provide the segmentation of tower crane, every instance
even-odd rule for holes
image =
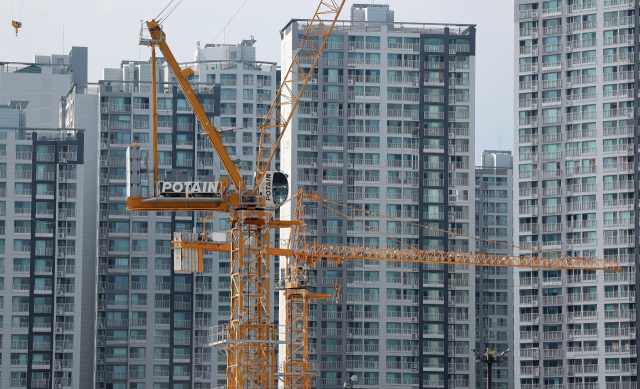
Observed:
[[[227,354],[227,385],[230,389],[251,388],[270,388],[274,386],[278,368],[275,358],[275,346],[285,344],[286,352],[280,373],[285,389],[310,389],[313,368],[308,355],[308,302],[315,299],[324,299],[332,296],[311,294],[306,288],[307,271],[323,257],[338,262],[354,259],[405,261],[419,263],[462,264],[535,268],[569,269],[622,270],[615,261],[569,257],[549,258],[504,256],[458,253],[442,253],[414,250],[377,249],[306,244],[303,200],[322,201],[317,195],[300,192],[288,201],[297,201],[295,215],[292,221],[274,220],[273,211],[287,200],[289,190],[286,174],[268,170],[273,158],[346,0],[321,0],[288,70],[283,76],[280,88],[260,130],[260,144],[253,188],[248,188],[221,140],[220,131],[213,126],[189,82],[194,72],[191,68],[181,68],[167,45],[165,32],[157,20],[147,21],[148,38],[141,32],[140,44],[150,46],[152,51],[153,162],[145,160],[138,145],[127,148],[127,210],[132,211],[178,211],[229,212],[230,231],[227,241],[218,241],[211,233],[175,232],[173,242],[175,271],[195,273],[203,271],[202,257],[204,250],[231,253],[231,318],[228,325],[213,331],[212,345],[224,347]],[[155,47],[159,49],[229,176],[218,183],[204,182],[170,183],[158,181],[156,72]],[[280,286],[286,302],[286,332],[279,340],[270,307],[272,292],[270,269],[273,255],[286,258],[286,275]],[[270,247],[271,230],[290,228],[290,237],[287,248]],[[154,169],[150,197],[142,197],[141,173]],[[298,92],[294,92],[294,85],[300,85]]]

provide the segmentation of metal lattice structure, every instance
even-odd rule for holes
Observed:
[[[258,170],[254,188],[258,189],[274,157],[283,135],[293,116],[303,93],[318,62],[330,35],[341,12],[346,0],[321,0],[319,5],[300,43],[300,47],[296,53],[288,70],[283,76],[281,85],[272,105],[269,110],[264,122],[260,127],[260,140],[256,166]],[[275,140],[269,133],[269,129],[276,129],[277,138]],[[299,92],[294,92],[294,85],[301,85]],[[288,113],[282,112],[285,107]],[[269,158],[264,158],[267,153]]]
[[[207,211],[230,212],[230,243],[213,242],[206,234],[176,233],[172,245],[179,258],[194,258],[193,253],[197,254],[199,266],[187,271],[202,271],[202,255],[204,251],[231,252],[231,316],[229,325],[212,331],[211,345],[227,351],[227,385],[229,389],[271,388],[277,385],[276,377],[280,376],[285,389],[310,389],[314,366],[309,362],[308,335],[308,308],[310,300],[331,297],[327,295],[311,295],[306,288],[308,269],[323,258],[338,262],[356,259],[403,261],[421,263],[434,263],[557,269],[581,269],[622,271],[616,261],[565,257],[555,258],[431,252],[415,250],[378,249],[310,244],[305,241],[303,198],[307,197],[302,191],[291,200],[297,201],[294,221],[274,221],[272,209],[268,207],[260,188],[273,158],[322,53],[346,0],[321,0],[288,70],[283,77],[282,84],[262,126],[255,184],[253,190],[248,189],[223,144],[219,132],[211,123],[188,81],[194,73],[192,69],[181,69],[167,46],[166,37],[159,23],[154,20],[146,24],[152,38],[140,40],[142,44],[159,48],[230,177],[222,180],[219,190],[209,197],[164,197],[156,192],[152,198],[141,198],[140,193],[127,197],[128,211]],[[284,334],[278,334],[270,308],[272,292],[271,258],[276,255],[286,258],[286,274],[280,286],[284,291],[286,322]],[[271,229],[291,228],[288,248],[270,248]],[[285,344],[286,353],[280,374],[275,357],[277,344]],[[156,103],[154,97],[154,154],[156,154]],[[294,85],[300,89],[294,94]]]

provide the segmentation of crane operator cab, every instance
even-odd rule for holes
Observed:
[[[288,176],[284,173],[280,171],[267,171],[260,185],[260,193],[265,196],[265,205],[268,207],[278,207],[286,201],[288,197],[289,189]]]

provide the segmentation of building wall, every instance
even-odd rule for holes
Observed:
[[[636,134],[635,51],[637,40],[633,27],[636,23],[637,3],[598,1],[571,5],[525,1],[516,1],[514,5],[515,89],[514,94],[516,111],[514,149],[518,157],[514,187],[514,226],[517,245],[528,250],[515,249],[515,255],[549,255],[529,251],[541,250],[557,255],[575,255],[587,258],[617,259],[625,272],[618,274],[573,270],[514,270],[515,304],[514,346],[516,383],[523,387],[566,385],[570,387],[636,387],[636,311],[635,302],[637,213],[636,160],[635,140]],[[558,80],[551,80],[549,74],[558,74]]]
[[[476,230],[473,214],[474,192],[471,188],[474,156],[475,26],[457,26],[449,28],[433,25],[386,23],[393,20],[393,12],[385,5],[368,9],[369,5],[355,5],[353,20],[338,23],[297,109],[283,141],[282,170],[290,176],[292,195],[302,188],[338,203],[442,229]],[[469,358],[469,346],[473,344],[476,325],[473,319],[475,280],[473,268],[435,265],[428,268],[411,264],[354,261],[338,266],[323,262],[308,273],[311,292],[334,294],[334,284],[342,284],[340,300],[319,301],[310,305],[309,323],[311,358],[317,365],[320,373],[314,383],[318,387],[340,387],[350,376],[357,375],[356,385],[421,385],[431,387],[476,387],[475,368]],[[396,241],[390,240],[321,206],[309,204],[305,208],[307,242],[375,247],[402,247]],[[439,251],[474,251],[467,239],[454,240],[438,234],[432,236],[410,225],[396,225],[374,215],[338,207],[339,211],[389,235],[403,243],[421,249]],[[281,31],[282,67],[288,69],[309,21],[293,20]],[[293,203],[281,208],[282,219],[288,220],[294,215]],[[449,96],[453,90],[468,91],[467,95]]]

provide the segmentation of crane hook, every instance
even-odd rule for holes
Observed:
[[[335,295],[335,299],[336,303],[339,303],[340,299],[340,297],[341,285],[337,284],[334,285]]]
[[[22,27],[22,23],[17,21],[12,21],[12,25],[15,29],[16,33],[16,38],[18,34],[18,29]]]

